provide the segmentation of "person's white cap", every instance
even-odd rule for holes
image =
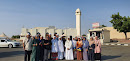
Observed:
[[[81,37],[77,37],[80,38],[81,40]]]
[[[60,34],[55,34],[58,36]]]
[[[61,38],[60,36],[59,39]]]
[[[27,35],[31,35],[31,33],[29,32],[27,32]]]
[[[51,33],[48,34],[51,35]]]
[[[55,38],[55,36],[52,37]]]

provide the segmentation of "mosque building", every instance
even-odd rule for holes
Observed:
[[[29,29],[25,28],[22,28],[21,33],[20,40],[23,40],[26,36],[28,31],[29,32],[30,32],[32,36],[35,36],[37,32],[41,33],[41,37],[42,35],[45,39],[46,34],[51,33],[52,37],[53,37],[55,33],[59,34],[59,36],[62,36],[63,35],[67,37],[68,39],[68,37],[72,37],[72,38],[77,36],[81,36],[81,12],[79,8],[78,8],[75,13],[76,17],[76,28],[68,28],[62,29],[58,29],[54,26],[44,27],[37,27]]]

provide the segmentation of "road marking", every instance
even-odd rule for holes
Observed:
[[[120,45],[122,44],[118,44],[116,45]]]
[[[106,44],[104,45],[108,45],[110,44]]]
[[[128,46],[128,44],[124,44],[124,46]]]
[[[112,44],[110,45],[114,45],[116,44]]]

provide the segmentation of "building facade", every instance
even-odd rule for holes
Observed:
[[[100,40],[102,44],[106,42],[110,42],[110,31],[106,29],[102,28],[98,28],[94,29],[88,31],[91,32],[86,36],[90,37],[88,38],[89,40],[91,36],[92,37],[98,36],[98,37]]]
[[[37,27],[29,29],[25,28],[22,28],[21,33],[20,41],[21,40],[23,40],[26,36],[28,31],[29,32],[30,32],[32,36],[35,36],[37,32],[41,33],[41,37],[42,35],[45,39],[45,37],[47,33],[51,33],[52,37],[53,37],[55,33],[59,34],[59,36],[62,36],[64,33],[64,37],[65,35],[67,39],[69,37],[71,36],[72,38],[77,36],[81,36],[81,17],[80,19],[81,15],[81,12],[79,8],[78,9],[77,8],[75,12],[76,18],[76,28],[70,28],[62,29],[58,29],[54,26],[44,27]]]
[[[125,39],[125,34],[122,32],[117,31],[117,30],[112,27],[105,27],[103,28],[110,31],[110,39]],[[127,32],[127,38],[130,38],[130,32]]]
[[[51,33],[52,37],[53,37],[55,33],[59,34],[60,38],[64,33],[64,36],[68,37],[73,36],[71,37],[76,37],[77,35],[77,30],[74,28],[58,29],[54,26],[50,26],[48,27],[37,27],[29,29],[25,28],[22,28],[22,30],[20,40],[23,40],[26,36],[28,31],[29,32],[30,32],[32,36],[35,36],[37,32],[41,33],[41,37],[42,35],[45,39],[46,34]]]
[[[117,31],[117,30],[112,27],[105,27],[101,28],[97,28],[90,30],[89,29],[89,34],[87,34],[89,40],[91,36],[93,37],[98,36],[101,42],[102,43],[106,42],[110,42],[110,39],[125,39],[125,34],[122,32]],[[127,33],[127,38],[129,38],[130,40],[130,32]]]

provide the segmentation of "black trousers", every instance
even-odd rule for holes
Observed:
[[[27,61],[28,58],[28,61],[30,61],[30,58],[32,51],[29,51],[25,50],[25,52],[24,61]]]
[[[88,56],[89,54],[89,60],[94,61],[95,60],[94,55],[94,50],[93,49],[89,49],[88,54],[89,52]]]
[[[51,55],[52,57],[51,53],[51,50],[48,50],[48,59],[51,60]]]
[[[44,61],[44,48],[41,48],[40,55],[40,60],[43,61]]]
[[[48,54],[49,56],[49,50],[48,49],[44,49],[44,54],[43,59],[44,57],[43,61],[48,61],[48,56],[49,58]]]
[[[95,60],[101,60],[101,53],[95,53]]]
[[[44,57],[43,58],[44,54],[44,49],[41,45],[40,47],[40,51],[38,51],[40,54],[39,60],[43,61]]]

